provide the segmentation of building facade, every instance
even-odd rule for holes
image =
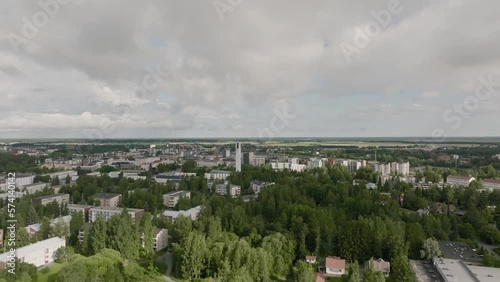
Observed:
[[[55,195],[51,195],[34,198],[32,200],[32,204],[35,206],[42,206],[46,205],[55,201],[56,202],[60,205],[69,203],[69,194],[53,194]]]
[[[191,192],[189,191],[175,191],[163,195],[163,197],[164,205],[169,209],[174,209],[178,202],[180,198],[184,197],[190,199],[191,195]]]

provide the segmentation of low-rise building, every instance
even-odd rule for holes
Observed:
[[[252,181],[250,184],[250,189],[256,194],[260,194],[262,188],[276,184],[273,182],[256,181]]]
[[[494,179],[484,179],[483,182],[483,188],[492,191],[496,189],[500,189],[500,180]]]
[[[201,206],[197,206],[188,210],[177,211],[167,210],[162,213],[162,215],[174,221],[180,216],[188,217],[192,219],[192,220],[196,220],[198,216],[201,211]]]
[[[326,276],[339,277],[346,274],[345,265],[345,259],[342,259],[338,257],[328,257],[323,261],[321,262],[319,268],[318,266],[319,271],[325,274]]]
[[[390,263],[385,261],[381,258],[377,259],[373,259],[373,257],[369,262],[369,268],[374,271],[382,272],[385,276],[388,276],[390,272]]]
[[[214,179],[224,180],[228,178],[231,174],[231,172],[230,171],[218,170],[213,170],[205,174],[205,178],[209,180]]]
[[[33,194],[37,192],[43,191],[44,188],[47,187],[47,183],[41,182],[32,184],[28,185],[25,185],[22,189],[22,191],[26,192],[26,194]]]
[[[475,178],[468,176],[449,175],[447,178],[447,184],[451,185],[452,186],[462,186],[467,187],[469,186],[471,182],[475,180]]]
[[[311,264],[315,264],[317,262],[316,259],[317,257],[315,256],[309,255],[305,257],[307,263]]]
[[[16,251],[16,257],[19,261],[32,264],[38,267],[42,267],[54,262],[55,258],[55,252],[60,248],[66,246],[66,240],[58,237],[54,237],[36,243],[19,248]],[[0,262],[7,263],[12,259],[8,256],[12,253],[7,252],[0,255]]]
[[[68,210],[71,215],[72,215],[77,212],[82,212],[84,220],[84,222],[88,222],[89,220],[89,214],[90,208],[94,207],[90,205],[88,205],[69,204],[68,205]]]
[[[16,174],[15,181],[15,186],[20,189],[25,186],[33,184],[34,182],[35,175],[31,174]]]
[[[92,196],[92,199],[97,200],[99,201],[99,205],[102,207],[118,207],[119,204],[121,200],[122,196],[121,194],[107,193],[99,193]]]
[[[46,205],[55,201],[56,202],[61,206],[63,204],[67,204],[69,201],[69,194],[60,193],[58,194],[50,195],[34,198],[32,200],[32,204],[35,206],[42,206]]]
[[[54,227],[56,223],[61,223],[65,224],[68,228],[69,231],[70,223],[72,217],[71,215],[67,215],[50,220],[49,223],[50,227]],[[25,229],[29,236],[34,236],[39,232],[41,227],[41,223],[36,223],[26,226]]]
[[[234,198],[239,196],[241,193],[241,187],[242,186],[229,184],[230,185],[222,184],[216,184],[215,187],[215,193],[219,195],[223,195],[224,196],[229,194],[230,196]]]
[[[167,208],[172,209],[174,209],[178,202],[181,197],[182,199],[182,197],[190,199],[191,195],[191,192],[189,191],[174,191],[163,195],[164,204]]]
[[[153,236],[153,247],[154,251],[158,252],[164,249],[168,246],[168,231],[167,229],[155,228]],[[142,247],[146,246],[145,245],[144,238],[144,233],[141,234],[141,239]]]
[[[121,214],[123,210],[122,208],[112,207],[94,207],[89,209],[89,222],[93,223],[98,217],[102,217],[106,221],[110,219],[114,216],[116,215],[120,215]],[[128,213],[136,223],[139,223],[141,218],[144,211],[143,209],[134,209],[130,208],[126,210]]]

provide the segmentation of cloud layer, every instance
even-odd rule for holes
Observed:
[[[88,133],[105,138],[122,137],[233,137],[292,136],[430,136],[438,128],[447,136],[500,136],[500,128],[495,125],[500,118],[500,20],[497,14],[499,1],[445,0],[377,0],[360,2],[339,0],[285,1],[212,0],[206,1],[43,0],[38,1],[3,1],[0,10],[0,92],[1,98],[0,137],[68,137],[85,138]],[[489,78],[494,91],[477,105],[467,106],[467,97],[474,96],[481,77]],[[465,112],[455,111],[453,106],[465,104]],[[449,120],[456,116],[461,119],[460,126]]]

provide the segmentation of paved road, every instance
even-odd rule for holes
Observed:
[[[167,252],[163,255],[157,258],[157,261],[162,262],[164,262],[167,266],[167,270],[165,274],[166,278],[165,276],[166,281],[170,282],[174,282],[173,281],[170,277],[171,272],[173,267],[173,258],[172,254]]]

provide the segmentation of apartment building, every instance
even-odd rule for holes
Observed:
[[[52,179],[56,178],[57,177],[60,181],[62,183],[65,181],[68,176],[74,180],[78,179],[78,175],[77,171],[70,170],[68,171],[57,172],[53,173],[45,174],[42,176],[48,176]]]
[[[253,180],[250,184],[250,188],[255,194],[259,194],[262,188],[275,184],[274,183],[274,182],[255,181],[254,182]]]
[[[229,171],[217,170],[213,170],[205,174],[205,178],[209,180],[214,179],[224,180],[231,175],[231,172]]]
[[[24,186],[33,184],[34,182],[35,175],[29,174],[16,174],[15,182],[15,186],[19,188],[20,189]]]
[[[19,261],[32,264],[38,267],[42,267],[54,262],[55,258],[55,252],[60,248],[66,246],[66,240],[58,237],[54,237],[23,247],[16,249],[16,257]],[[7,263],[11,259],[9,258],[10,252],[7,252],[0,255],[0,262]]]
[[[107,193],[99,193],[92,196],[92,200],[93,198],[95,202],[97,199],[99,202],[99,206],[104,207],[118,207],[119,204],[121,200],[122,196],[121,194]]]
[[[88,222],[89,220],[89,213],[90,209],[94,206],[88,205],[69,204],[68,203],[68,208],[70,215],[72,215],[77,212],[82,212],[84,220],[84,222]]]
[[[475,178],[468,176],[449,175],[447,178],[447,184],[451,185],[452,186],[462,186],[467,187],[469,186],[471,182],[475,180]]]
[[[179,217],[180,216],[188,217],[192,219],[192,220],[196,220],[198,216],[198,215],[201,211],[201,206],[197,206],[188,210],[177,211],[167,210],[162,213],[162,215],[168,218],[173,221]]]
[[[500,189],[500,180],[494,179],[484,179],[483,182],[483,188],[492,191],[496,189]]]
[[[174,209],[177,204],[180,198],[184,197],[190,199],[191,195],[191,192],[189,191],[174,191],[163,195],[164,205],[169,209]]]
[[[110,219],[115,215],[120,215],[123,210],[122,208],[112,207],[105,207],[99,206],[101,207],[94,207],[89,209],[89,222],[93,223],[98,217],[102,217],[106,221]],[[144,211],[143,209],[136,209],[128,208],[127,211],[128,213],[136,223],[139,223]]]
[[[57,194],[45,196],[34,198],[32,200],[32,204],[35,206],[42,206],[46,205],[55,201],[56,202],[61,206],[63,204],[67,204],[69,201],[69,194],[66,194],[60,193],[58,194]]]
[[[155,252],[158,252],[166,248],[168,244],[168,231],[167,229],[155,228],[154,233],[154,235],[153,248]],[[146,246],[145,245],[144,238],[144,233],[141,234],[141,239],[142,247]]]
[[[47,183],[41,182],[32,184],[28,185],[25,185],[22,189],[23,192],[26,192],[26,194],[34,194],[34,193],[42,191],[46,186],[47,188]]]
[[[230,196],[234,198],[239,196],[241,193],[241,186],[238,185],[234,185],[230,184],[229,187],[225,184],[216,184],[215,187],[215,193],[224,196],[229,194]]]

